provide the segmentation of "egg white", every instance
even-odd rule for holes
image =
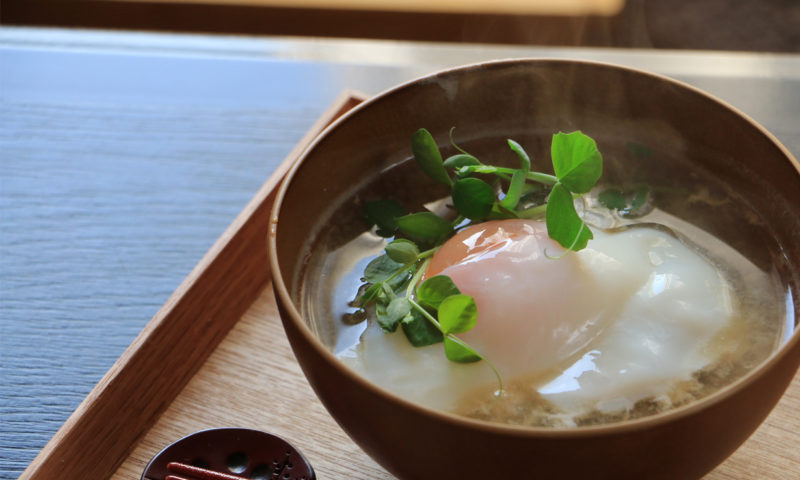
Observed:
[[[540,394],[566,411],[574,411],[587,408],[607,412],[630,408],[640,398],[664,396],[678,380],[690,380],[692,373],[714,361],[713,349],[708,348],[713,338],[730,323],[732,314],[731,287],[722,275],[702,257],[668,233],[651,229],[641,228],[611,235],[598,234],[590,247],[579,253],[589,264],[599,257],[612,258],[624,266],[632,265],[645,272],[644,281],[624,305],[617,318],[597,341],[590,345],[579,359],[567,367],[562,374],[538,388]]]
[[[609,235],[598,230],[586,249],[555,260],[542,255],[543,242],[513,249],[506,259],[514,272],[498,269],[499,254],[481,261],[472,261],[444,270],[465,293],[491,301],[478,300],[479,326],[461,337],[495,364],[507,382],[521,377],[537,379],[530,386],[563,412],[612,411],[628,408],[640,399],[665,395],[678,381],[685,380],[715,359],[709,342],[729,323],[732,315],[731,288],[723,276],[703,257],[668,233],[649,228],[635,228]],[[420,348],[411,347],[401,331],[388,335],[372,322],[357,344],[338,353],[343,362],[374,383],[402,397],[433,408],[449,410],[474,389],[493,384],[495,376],[484,363],[458,364],[446,360],[441,344]],[[529,318],[537,314],[545,318],[546,331]]]

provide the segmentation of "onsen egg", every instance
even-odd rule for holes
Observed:
[[[612,411],[628,408],[642,398],[663,396],[678,383],[713,361],[716,353],[708,346],[731,319],[730,287],[723,276],[707,260],[668,232],[642,226],[615,233],[594,232],[595,238],[580,252],[566,252],[549,238],[543,223],[529,220],[503,220],[482,223],[462,230],[438,249],[425,276],[448,275],[459,289],[476,300],[479,321],[474,329],[458,336],[491,362],[507,382],[527,377],[536,393],[563,412]],[[440,344],[419,349],[411,347],[401,334],[384,334],[376,327],[368,327],[359,344],[342,355],[343,360],[375,382],[403,396],[434,407],[452,409],[473,388],[492,383],[492,371],[481,363],[464,365],[446,361]]]
[[[609,257],[597,258],[594,267],[576,255],[563,255],[564,251],[556,242],[550,239],[544,223],[524,220],[503,220],[486,222],[463,230],[443,245],[433,258],[425,276],[440,274],[448,275],[460,290],[474,298],[478,307],[479,321],[475,329],[460,336],[493,362],[503,375],[511,377],[554,366],[576,354],[603,333],[609,321],[617,315],[624,300],[633,294],[645,273],[640,269],[625,269],[619,260]],[[614,276],[610,283],[604,276]]]

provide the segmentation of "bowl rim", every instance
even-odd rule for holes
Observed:
[[[604,68],[652,78],[689,91],[708,102],[714,103],[741,118],[773,144],[794,167],[800,177],[800,163],[793,155],[774,135],[748,115],[721,99],[696,87],[668,76],[614,63],[579,59],[524,57],[492,60],[462,65],[437,71],[397,84],[369,98],[348,111],[325,128],[305,149],[291,167],[282,180],[270,213],[270,226],[267,238],[268,257],[274,289],[293,323],[308,344],[340,373],[374,395],[380,396],[416,413],[450,424],[491,433],[524,438],[534,437],[559,439],[596,437],[648,429],[688,417],[719,403],[755,382],[768,370],[781,361],[800,343],[800,312],[792,308],[795,326],[791,335],[759,365],[731,383],[702,398],[659,413],[635,419],[575,427],[543,427],[514,425],[475,419],[436,409],[413,402],[373,383],[345,365],[319,340],[306,323],[291,297],[279,266],[276,241],[280,210],[293,179],[312,151],[334,131],[351,118],[399,91],[450,76],[467,74],[471,71],[489,68],[512,68],[519,65],[540,64],[582,65]],[[787,304],[793,306],[793,291],[789,289]]]

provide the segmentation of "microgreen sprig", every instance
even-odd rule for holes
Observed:
[[[521,202],[528,182],[534,182],[550,188],[550,195],[544,208],[548,234],[563,247],[575,251],[582,249],[593,236],[574,208],[574,198],[589,192],[602,174],[602,157],[593,139],[578,131],[570,133],[559,132],[552,137],[551,157],[554,174],[532,171],[530,157],[523,147],[513,139],[506,140],[510,148],[517,156],[521,165],[517,169],[486,164],[457,145],[450,134],[450,142],[460,152],[444,160],[432,135],[425,129],[419,129],[412,137],[412,148],[415,160],[423,171],[436,181],[450,187],[454,207],[458,213],[474,222],[490,219],[530,217],[532,213],[540,213],[541,209],[531,212],[532,205]],[[414,238],[432,240],[451,235],[446,223],[435,220],[426,212],[398,218],[399,231]],[[507,189],[498,196],[493,185],[476,175],[491,176],[508,184]],[[453,171],[452,177],[448,169]]]
[[[499,373],[489,361],[456,335],[471,330],[477,323],[478,313],[474,298],[461,293],[449,277],[439,275],[429,278],[418,286],[436,249],[468,219],[470,224],[492,219],[544,217],[549,236],[569,252],[583,249],[594,236],[575,209],[575,200],[592,189],[602,173],[602,157],[593,139],[579,132],[553,134],[551,149],[553,174],[533,171],[531,158],[520,144],[508,138],[507,144],[519,161],[519,168],[488,165],[457,145],[450,130],[450,143],[458,153],[444,159],[434,137],[425,129],[420,129],[412,135],[411,144],[415,159],[421,170],[437,182],[449,188],[456,219],[446,219],[428,211],[407,214],[401,205],[391,200],[380,200],[366,204],[365,214],[368,224],[377,226],[376,233],[387,238],[399,235],[386,246],[385,253],[368,264],[363,275],[368,287],[359,299],[363,307],[374,304],[378,324],[387,332],[395,332],[400,325],[411,344],[418,347],[443,342],[447,358],[454,362],[467,363],[485,360],[497,377],[502,392],[502,383]]]
[[[473,298],[461,293],[449,277],[442,275],[432,276],[417,287],[428,266],[430,258],[437,248],[421,252],[414,243],[406,239],[397,239],[387,244],[384,254],[372,260],[366,268],[364,277],[371,285],[360,298],[362,306],[374,303],[377,322],[386,333],[395,332],[399,325],[411,344],[418,347],[444,342],[445,355],[449,360],[459,363],[469,363],[485,360],[494,373],[502,392],[502,379],[494,366],[472,347],[456,335],[471,330],[477,323],[477,306]],[[399,295],[403,289],[405,294]]]

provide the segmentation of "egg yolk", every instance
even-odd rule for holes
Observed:
[[[606,297],[616,293],[607,291],[593,269],[588,269],[577,255],[569,254],[558,258],[565,250],[549,238],[543,222],[525,220],[501,220],[487,222],[465,228],[441,246],[432,259],[426,277],[442,274],[450,277],[461,292],[474,297],[478,311],[478,322],[474,329],[458,336],[495,364],[501,374],[508,377],[553,367],[570,359],[601,334],[607,323],[617,312],[619,302],[608,302]]]

